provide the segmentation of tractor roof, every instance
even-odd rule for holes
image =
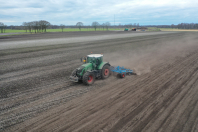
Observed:
[[[87,57],[96,57],[96,58],[104,56],[101,54],[89,54],[91,55],[87,55]]]

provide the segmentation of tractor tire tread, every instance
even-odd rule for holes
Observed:
[[[94,73],[90,72],[86,72],[83,76],[83,83],[86,85],[92,85],[93,84],[95,80],[95,76]],[[93,76],[93,80],[90,84],[88,81],[88,78],[91,74]]]
[[[105,64],[102,69],[101,72],[101,78],[104,79],[108,78],[110,75],[110,66],[107,64]],[[108,76],[104,76],[104,70],[107,69],[109,70],[109,75]]]

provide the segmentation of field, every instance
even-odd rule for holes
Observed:
[[[59,131],[72,132],[76,131],[87,132],[117,132],[115,131],[134,132],[144,131],[153,132],[177,132],[198,131],[198,37],[198,32],[134,32],[110,31],[88,32],[74,32],[31,34],[8,36],[0,36],[0,131],[29,131],[42,132]],[[70,82],[68,78],[73,70],[82,64],[80,58],[91,53],[104,53],[104,60],[115,66],[118,65],[133,69],[138,75],[126,76],[123,80],[112,75],[107,79],[103,80],[98,78],[92,86],[86,86],[81,83],[76,83]]]

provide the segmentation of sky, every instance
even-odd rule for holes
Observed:
[[[58,25],[62,24],[67,25],[76,25],[77,22],[81,22],[85,25],[91,25],[95,21],[99,22],[99,24],[109,22],[113,25],[123,25],[131,23],[139,23],[139,25],[167,25],[183,23],[198,23],[198,0],[0,0],[0,21],[7,25],[22,25],[23,22],[29,22],[34,21],[45,20],[49,22],[54,25]]]

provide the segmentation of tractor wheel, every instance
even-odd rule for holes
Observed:
[[[83,76],[83,82],[85,85],[89,85],[93,84],[95,80],[95,76],[94,73],[90,72],[86,72]]]
[[[106,66],[103,66],[101,75],[102,74],[101,76],[103,80],[104,79],[105,79],[109,77],[110,75],[110,66],[109,65],[104,65]]]
[[[124,72],[123,74],[122,72],[120,75],[121,78],[124,78],[125,76]]]

